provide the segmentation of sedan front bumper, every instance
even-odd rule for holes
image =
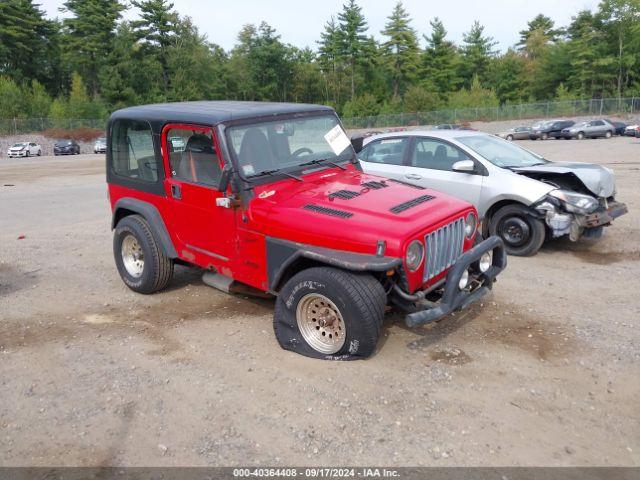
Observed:
[[[454,311],[463,309],[487,294],[492,287],[498,274],[506,267],[507,257],[503,242],[498,236],[492,236],[461,255],[449,270],[446,276],[443,294],[439,301],[431,303],[422,310],[408,314],[405,318],[405,323],[410,327],[416,326],[436,321]],[[485,272],[481,273],[476,264],[486,252],[493,252],[492,266]],[[459,283],[465,271],[469,271],[470,281],[468,287],[462,290],[459,287]]]

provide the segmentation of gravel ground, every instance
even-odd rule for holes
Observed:
[[[308,359],[279,349],[271,330],[273,302],[223,294],[203,285],[198,271],[180,267],[169,290],[152,296],[136,295],[123,285],[113,264],[103,156],[51,157],[0,161],[0,464],[4,466],[211,465],[493,465],[640,465],[640,412],[637,399],[640,383],[640,301],[636,295],[640,270],[640,140],[616,137],[612,140],[521,142],[527,147],[554,160],[577,160],[603,163],[617,171],[619,199],[628,203],[630,213],[617,221],[598,243],[551,241],[534,258],[511,258],[493,293],[483,303],[426,328],[406,329],[398,315],[388,314],[379,351],[368,361],[333,363]]]

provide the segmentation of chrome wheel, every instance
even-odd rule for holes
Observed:
[[[345,323],[339,310],[335,304],[329,299],[323,295],[315,293],[311,293],[302,297],[298,303],[296,311],[296,316],[298,327],[304,339],[312,348],[321,353],[326,354],[333,354],[339,351],[344,345],[346,338],[346,330]]]
[[[128,274],[135,278],[141,277],[144,269],[144,255],[141,247],[136,237],[130,234],[129,234],[122,240],[121,252],[123,264]]]

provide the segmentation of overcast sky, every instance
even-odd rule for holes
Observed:
[[[208,35],[209,40],[229,50],[235,43],[237,34],[242,25],[249,23],[257,24],[264,20],[276,29],[283,41],[301,47],[308,46],[314,48],[326,21],[339,12],[345,0],[242,0],[220,1],[194,0],[174,0],[175,8],[180,14],[192,17],[200,31]],[[527,22],[540,12],[553,18],[557,25],[565,26],[580,9],[595,9],[598,0],[440,0],[436,1],[418,0],[404,0],[404,5],[413,18],[413,26],[418,32],[422,43],[422,34],[429,32],[429,20],[436,16],[442,20],[452,40],[461,42],[463,32],[467,31],[475,19],[485,26],[485,32],[495,38],[500,49],[504,50],[517,43],[519,31],[525,28]],[[359,0],[369,25],[369,33],[378,38],[388,16],[395,4],[395,0]],[[62,16],[57,9],[62,6],[63,0],[39,0],[50,17]],[[135,17],[135,10],[126,12],[125,18]]]

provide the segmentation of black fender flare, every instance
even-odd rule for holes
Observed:
[[[165,253],[168,257],[173,259],[178,257],[178,256],[161,214],[155,206],[150,203],[138,199],[125,197],[118,200],[114,205],[111,226],[112,230],[116,228],[118,222],[127,215],[120,215],[124,211],[128,211],[143,216],[148,223],[155,237],[162,247]]]
[[[266,242],[268,285],[271,292],[277,294],[281,287],[283,277],[290,267],[298,260],[306,259],[316,263],[356,272],[384,272],[400,267],[403,259],[391,257],[356,253],[309,245],[275,238],[267,237]]]

